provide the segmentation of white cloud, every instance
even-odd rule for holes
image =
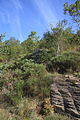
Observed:
[[[11,0],[12,4],[14,5],[16,9],[21,10],[23,10],[23,8],[20,2],[20,0]]]
[[[49,5],[50,0],[34,0],[37,6],[44,18],[47,23],[48,24],[52,23],[50,24],[56,24],[58,20],[57,21],[57,17],[56,17],[54,12]]]
[[[12,28],[13,30],[11,31],[15,31],[14,32],[16,31],[18,34],[21,40],[23,40],[22,32],[21,25],[20,16],[20,12],[23,11],[23,8],[20,2],[20,0],[11,0],[12,4],[13,7],[14,5],[15,11],[15,15],[12,21],[11,19],[11,22],[13,22]]]
[[[21,10],[23,13],[23,8],[19,0],[11,0],[7,3],[8,5],[8,7],[3,8],[3,6],[0,6],[0,14],[1,22],[5,24],[9,24],[9,25],[11,29],[12,34],[17,34],[15,35],[19,36],[20,39],[23,40],[22,31],[20,17]],[[7,9],[9,7],[10,10],[12,7],[12,11],[11,11]]]

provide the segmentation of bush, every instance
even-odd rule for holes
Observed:
[[[46,119],[43,120],[72,120],[66,116],[63,116],[59,114],[53,114],[51,115],[50,115],[44,118]]]
[[[14,115],[16,114],[11,114],[9,111],[4,109],[0,109],[0,120],[23,120],[21,119],[19,118],[21,117]]]
[[[24,56],[24,58],[28,58],[30,60],[31,59],[36,63],[41,64],[39,63],[44,63],[45,64],[49,62],[54,55],[55,57],[56,52],[54,48],[48,48],[50,49],[44,48],[40,49],[37,49],[31,54],[27,57],[28,56]]]
[[[16,62],[10,64],[5,66],[4,67],[1,77],[0,82],[1,89],[5,88],[8,93],[5,93],[7,96],[9,100],[10,98],[11,104],[15,105],[19,103],[22,98],[26,96],[35,97],[43,98],[44,97],[48,97],[50,92],[50,86],[53,81],[53,77],[51,73],[50,75],[46,70],[45,66],[42,64],[37,64],[33,63],[33,61],[25,59],[24,60],[21,59],[17,60],[16,61]]]
[[[7,95],[11,101],[12,104],[15,105],[19,104],[19,103],[22,98],[23,94],[23,90],[24,82],[21,80],[16,80],[16,82],[14,82],[13,89],[9,89],[10,93],[9,91],[9,95]]]
[[[33,71],[32,70],[31,74],[26,82],[24,89],[25,92],[26,90],[28,95],[33,97],[37,96],[42,98],[43,97],[48,97],[49,95],[50,90],[50,86],[53,80],[52,78],[53,78],[51,74],[48,74],[45,68],[46,67],[41,64],[34,64]]]
[[[19,117],[25,120],[42,120],[42,118],[39,114],[38,116],[37,109],[36,110],[38,102],[35,100],[27,99],[23,99],[17,107],[17,110],[18,116],[21,116]]]
[[[80,53],[78,52],[73,52],[75,53],[71,52],[66,52],[62,54],[52,58],[51,62],[48,64],[48,68],[52,68],[53,71],[56,71],[60,73],[73,72],[79,70],[80,70]]]

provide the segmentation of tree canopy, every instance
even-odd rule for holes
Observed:
[[[73,20],[77,23],[79,28],[80,28],[80,0],[75,0],[77,1],[73,4],[70,4],[70,6],[68,2],[64,4],[64,11],[65,15],[67,13],[69,13],[70,16],[72,16]]]

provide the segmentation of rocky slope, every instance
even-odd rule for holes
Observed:
[[[55,112],[63,114],[66,114],[72,117],[73,118],[75,119],[73,120],[80,120],[80,79],[75,77],[66,75],[65,77],[61,78],[58,77],[54,78],[54,82],[51,86],[51,103],[54,107]]]

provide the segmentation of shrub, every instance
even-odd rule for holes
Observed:
[[[8,110],[4,109],[0,109],[0,120],[23,120],[21,119],[19,118],[21,117],[14,115],[16,114],[11,114]]]
[[[52,58],[51,63],[48,64],[49,68],[51,68],[49,67],[53,68],[54,71],[58,71],[59,73],[72,72],[79,70],[80,70],[80,53],[78,52],[73,52],[75,53],[71,52],[66,52],[62,54]]]
[[[8,120],[9,116],[9,115],[8,111],[4,110],[5,109],[0,109],[0,120]]]
[[[12,104],[15,105],[19,104],[19,103],[22,98],[23,94],[23,88],[24,82],[21,80],[16,80],[16,82],[15,82],[13,87],[15,87],[11,90],[10,91],[10,92],[8,96],[11,101]]]
[[[5,66],[4,67],[1,78],[0,83],[1,88],[3,89],[3,87],[6,88],[7,91],[9,91],[7,95],[7,92],[6,94],[10,100],[11,102],[11,104],[15,105],[19,103],[19,102],[22,98],[22,97],[26,96],[35,97],[43,98],[44,97],[48,97],[49,95],[50,90],[50,86],[53,81],[53,77],[51,73],[50,75],[46,70],[45,66],[42,64],[35,64],[33,61],[25,59],[24,60],[20,59],[18,60],[16,60],[16,62],[10,64]]]
[[[48,97],[49,95],[50,90],[50,86],[52,82],[52,75],[47,73],[47,72],[45,68],[46,67],[41,64],[34,64],[33,71],[32,71],[30,76],[28,80],[27,80],[25,85],[28,96],[29,95],[33,97],[35,96],[42,97]]]
[[[32,100],[27,98],[28,99],[23,99],[17,107],[17,112],[20,117],[21,118],[25,120],[42,120],[42,117],[39,115],[38,115],[36,107],[37,107],[38,102],[36,100]]]
[[[44,118],[46,119],[43,120],[72,120],[66,116],[65,116],[58,114],[53,114],[51,115],[50,115]]]

